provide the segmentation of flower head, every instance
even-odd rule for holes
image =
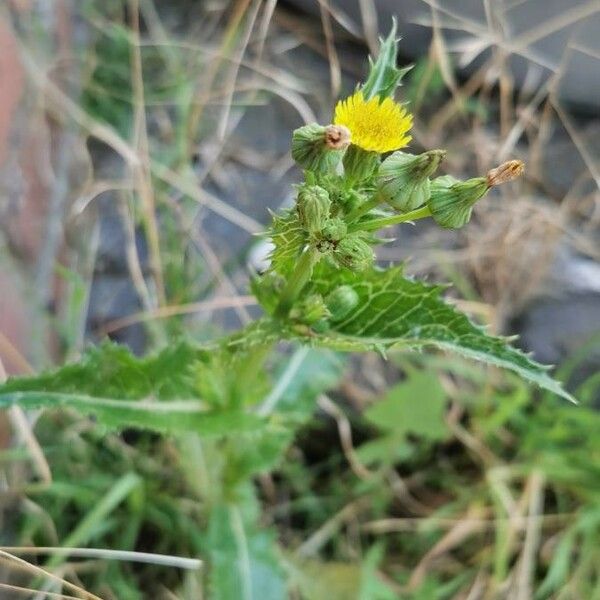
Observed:
[[[339,102],[335,109],[334,124],[345,126],[350,130],[353,144],[367,151],[382,153],[398,149],[407,145],[412,138],[407,133],[412,125],[412,115],[403,107],[390,98],[381,99],[378,95],[366,100],[361,90],[348,98]]]

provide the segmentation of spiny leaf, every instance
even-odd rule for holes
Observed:
[[[396,37],[396,22],[394,19],[391,31],[385,40],[380,40],[381,44],[378,59],[374,62],[370,56],[369,63],[370,68],[368,77],[365,83],[361,88],[364,95],[368,99],[377,96],[384,98],[393,96],[396,89],[401,83],[402,77],[413,67],[409,66],[399,70],[396,65],[398,48],[398,40]]]
[[[32,377],[22,378],[12,378],[6,383],[0,386],[0,399],[9,392],[24,391],[71,393],[109,398],[129,399],[156,398],[163,400],[194,397],[193,382],[191,375],[191,365],[198,360],[207,359],[208,349],[195,347],[185,342],[166,348],[159,353],[141,359],[136,357],[124,346],[108,342],[87,350],[79,362]]]
[[[295,266],[297,259],[306,243],[306,234],[295,211],[291,210],[282,215],[273,217],[273,221],[270,233],[274,248],[270,255],[271,265],[271,269],[281,275],[285,276],[289,275]]]
[[[167,433],[182,431],[195,431],[202,435],[223,435],[235,432],[258,430],[264,425],[264,420],[257,416],[237,410],[220,411],[208,410],[198,401],[146,402],[139,400],[124,400],[112,398],[96,397],[73,393],[65,393],[38,391],[12,392],[5,393],[0,390],[0,408],[8,407],[14,404],[26,409],[67,407],[95,417],[104,425],[110,428],[119,430],[129,427]]]
[[[404,277],[400,267],[385,270],[373,269],[356,274],[345,270],[340,270],[323,260],[315,269],[313,280],[304,293],[318,293],[325,296],[340,285],[348,285],[356,291],[359,301],[352,313],[341,322],[333,323],[328,331],[320,333],[295,330],[290,333],[313,345],[348,351],[375,350],[381,351],[391,347],[406,346],[417,348],[431,346],[454,351],[471,358],[514,371],[527,380],[572,401],[575,400],[548,373],[548,368],[532,360],[525,354],[509,345],[506,339],[488,335],[483,328],[471,322],[469,318],[441,299],[442,286],[432,286]]]
[[[205,435],[221,435],[237,431],[253,430],[263,425],[263,419],[240,410],[228,411],[213,410],[214,404],[206,403],[207,399],[197,400],[197,383],[192,375],[196,365],[209,363],[215,351],[196,347],[183,342],[173,347],[166,348],[159,353],[142,359],[134,357],[127,348],[107,342],[86,352],[79,363],[68,365],[54,371],[27,378],[13,378],[0,387],[0,408],[17,404],[27,409],[36,408],[69,407],[93,416],[110,428],[136,427],[165,432],[193,430]]]

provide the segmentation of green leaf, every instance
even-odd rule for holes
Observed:
[[[219,411],[206,409],[200,401],[150,402],[123,400],[111,398],[95,397],[72,393],[72,394],[39,391],[11,392],[4,393],[0,391],[0,408],[18,405],[25,409],[48,408],[72,408],[84,414],[92,415],[105,426],[118,430],[128,427],[153,430],[159,432],[194,431],[202,435],[223,435],[235,432],[256,430],[264,426],[264,420],[257,416],[237,410]]]
[[[361,600],[390,600],[396,597],[392,589],[383,582],[377,575],[377,567],[382,558],[382,545],[375,545],[368,551],[362,563],[301,559],[291,556],[286,559],[286,567],[302,598],[309,600],[346,600],[350,598]]]
[[[81,546],[88,543],[101,528],[115,508],[136,490],[142,484],[142,480],[136,473],[130,472],[121,476],[101,498],[94,498],[94,502],[89,503],[89,511],[84,518],[74,527],[66,538],[62,541],[62,545],[67,548]],[[55,568],[64,561],[67,556],[57,553],[47,562],[46,567]]]
[[[210,354],[207,349],[195,347],[185,342],[163,349],[160,353],[143,358],[137,358],[124,346],[107,342],[85,351],[79,362],[32,377],[22,378],[10,378],[6,384],[0,386],[0,401],[9,392],[54,392],[64,394],[76,394],[108,398],[131,399],[153,398],[163,400],[194,398],[192,366],[197,360],[205,360]]]
[[[385,40],[380,40],[381,45],[378,57],[375,62],[369,57],[369,62],[370,68],[368,77],[361,89],[364,95],[367,99],[377,96],[384,98],[393,96],[396,89],[401,83],[402,77],[412,68],[411,66],[400,69],[396,67],[398,48],[398,41],[396,38],[397,25],[394,19],[391,31]]]
[[[274,246],[270,256],[271,265],[271,269],[280,275],[287,276],[292,272],[296,264],[297,259],[306,243],[306,233],[301,223],[295,210],[290,210],[280,216],[274,215],[272,225],[269,234]]]
[[[274,536],[268,531],[261,531],[245,522],[242,512],[236,505],[217,506],[211,514],[209,521],[208,538],[208,549],[210,556],[211,571],[210,575],[211,589],[211,599],[216,600],[283,600],[287,597],[285,585],[275,552]]]
[[[442,440],[447,436],[448,431],[444,418],[446,400],[444,391],[437,377],[424,371],[411,372],[407,379],[391,389],[384,398],[367,409],[365,416],[367,420],[381,429],[393,433],[396,438],[404,439],[408,433],[433,440]]]
[[[374,465],[378,464],[385,465],[390,465],[396,462],[408,460],[414,452],[414,447],[410,444],[399,439],[392,433],[386,433],[381,436],[368,441],[360,445],[357,449],[357,455],[360,461],[366,465]]]
[[[361,586],[361,565],[357,563],[347,563],[330,561],[300,560],[290,558],[286,565],[294,582],[300,591],[301,597],[307,600],[345,600],[349,598],[356,598]]]
[[[123,346],[107,343],[91,349],[82,357],[81,361],[41,375],[27,378],[13,378],[0,387],[0,408],[17,404],[25,409],[67,407],[95,417],[107,427],[119,429],[133,427],[165,432],[193,430],[205,435],[221,435],[237,431],[255,430],[263,425],[265,419],[239,410],[216,410],[204,401],[194,399],[198,395],[193,371],[196,364],[206,362],[214,352],[184,343],[166,349],[155,355],[141,359],[135,357]]]
[[[359,600],[394,600],[398,597],[393,589],[385,583],[383,579],[378,574],[377,569],[384,559],[385,553],[385,546],[381,543],[376,543],[368,549],[362,563],[362,578],[359,596]]]
[[[401,267],[382,270],[375,268],[356,274],[346,270],[337,269],[326,261],[322,261],[314,270],[312,283],[304,289],[306,294],[318,293],[325,297],[340,285],[351,286],[357,293],[359,301],[352,313],[342,321],[331,324],[330,329],[323,333],[290,329],[289,334],[314,346],[322,346],[345,351],[383,350],[395,347],[406,346],[415,348],[432,347],[454,351],[465,356],[514,371],[527,380],[572,401],[572,396],[548,374],[548,368],[532,360],[525,354],[509,345],[507,338],[489,336],[483,328],[471,322],[469,318],[444,301],[441,296],[442,287],[429,285],[404,277]]]

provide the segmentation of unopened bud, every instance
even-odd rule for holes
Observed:
[[[357,305],[359,301],[358,293],[351,286],[343,285],[337,288],[326,297],[325,302],[328,309],[331,314],[331,321],[340,321],[346,317]]]
[[[359,271],[363,270],[372,264],[374,260],[374,254],[370,245],[357,234],[352,234],[342,239],[338,244],[334,252],[334,256],[341,265],[353,270]]]
[[[304,169],[315,172],[333,172],[340,160],[344,146],[345,133],[337,126],[331,126],[325,127],[314,123],[299,128],[294,131],[292,137],[292,158]]]
[[[375,152],[371,152],[363,149],[355,145],[351,145],[344,154],[343,160],[344,172],[347,180],[351,183],[357,183],[362,182],[370,178],[378,168],[379,164],[379,155]]]
[[[489,187],[497,186],[515,179],[519,177],[523,174],[525,166],[522,160],[510,160],[487,172],[487,183]]]
[[[317,185],[304,185],[299,188],[297,203],[297,209],[300,221],[305,228],[311,233],[315,233],[320,231],[328,219],[330,210],[331,202],[328,192],[323,188]]]
[[[290,317],[295,320],[301,321],[303,324],[311,325],[329,317],[330,313],[321,295],[317,294],[312,294],[304,299],[294,307],[290,313]]]
[[[325,146],[331,150],[343,150],[349,146],[351,141],[351,133],[349,129],[342,125],[332,125],[325,126]]]
[[[474,204],[485,195],[489,188],[486,178],[480,177],[461,182],[450,176],[443,176],[431,181],[431,195],[427,203],[433,218],[441,227],[456,229],[465,225],[470,219]]]
[[[426,203],[430,194],[430,182],[429,177],[435,172],[446,153],[442,150],[432,150],[419,155],[413,155],[402,152],[395,152],[383,161],[379,169],[377,179],[378,193],[381,199],[397,210],[403,212],[408,212],[418,208]]]
[[[343,219],[336,217],[328,220],[321,231],[321,237],[326,240],[332,242],[338,242],[347,235],[347,225]]]

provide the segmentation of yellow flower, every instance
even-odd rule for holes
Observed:
[[[390,98],[385,98],[382,102],[380,97],[376,96],[368,100],[364,98],[363,93],[360,91],[338,103],[335,109],[334,124],[346,126],[350,130],[352,143],[365,150],[381,153],[392,151],[406,146],[413,137],[407,134],[412,125],[412,115],[403,107]]]

